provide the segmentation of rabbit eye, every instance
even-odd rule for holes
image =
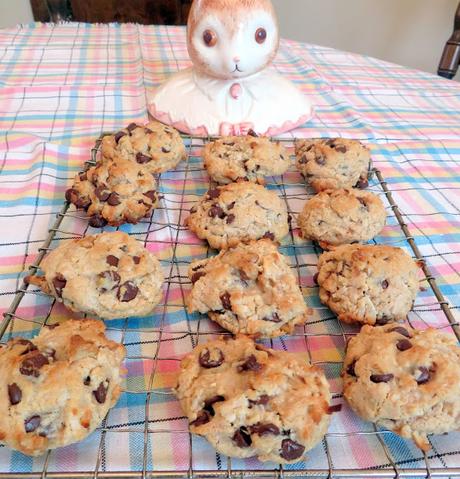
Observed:
[[[265,29],[263,28],[258,28],[256,31],[255,35],[255,39],[257,43],[262,44],[264,43],[267,37],[267,33]]]
[[[205,30],[203,34],[203,40],[206,46],[211,47],[215,46],[217,42],[217,36],[215,32],[211,30],[207,29],[209,30]]]

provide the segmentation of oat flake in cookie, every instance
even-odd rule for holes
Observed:
[[[336,246],[343,244],[369,241],[381,232],[385,224],[386,218],[386,213],[384,205],[378,196],[372,193],[355,189],[339,189],[335,190],[326,190],[319,193],[312,198],[308,200],[298,218],[298,225],[304,238],[317,241],[323,249],[331,249]]]
[[[112,226],[118,226],[125,223],[136,223],[151,212],[158,204],[158,198],[156,180],[146,169],[129,161],[119,158],[113,161],[100,162],[94,167],[83,173],[78,174],[75,178],[72,187],[67,190],[65,198],[79,209],[87,211],[90,225],[94,227],[102,227],[108,224]]]
[[[212,258],[193,262],[189,269],[189,277],[194,285],[187,300],[189,312],[208,313],[210,318],[226,329],[235,334],[241,333],[256,337],[274,337],[291,333],[296,325],[305,323],[307,316],[307,309],[295,275],[284,256],[280,254],[271,240],[258,240],[231,248]]]
[[[157,121],[153,121],[144,125],[140,125],[132,123],[126,128],[121,130],[114,135],[110,135],[103,138],[101,149],[103,159],[113,159],[120,157],[143,166],[151,173],[161,173],[175,168],[180,162],[186,158],[186,152],[184,144],[177,130],[170,126],[161,123]]]
[[[383,245],[343,245],[321,255],[318,262],[318,272],[317,281],[319,285],[319,294],[321,302],[326,305],[337,315],[339,320],[349,323],[357,322],[373,325],[381,325],[394,321],[404,320],[411,309],[419,289],[418,272],[418,264],[401,248]]]
[[[213,181],[222,184],[230,183],[239,179],[263,184],[266,176],[282,175],[289,167],[291,163],[289,155],[280,142],[272,142],[268,137],[256,137],[250,135],[246,136],[237,136],[225,137],[206,144],[203,153],[204,165]]]
[[[332,139],[296,140],[296,165],[298,169],[304,176],[309,184],[318,192],[327,189],[350,188],[355,187],[363,189],[368,186],[368,173],[371,161],[369,149],[358,141],[339,138]]]
[[[159,262],[156,257],[145,249],[139,241],[123,232],[119,231],[85,237],[81,239],[64,241],[61,245],[47,255],[40,266],[44,273],[44,276],[29,276],[28,281],[39,286],[43,291],[54,296],[71,310],[98,316],[105,319],[111,319],[129,316],[144,316],[152,313],[162,296],[162,284],[164,279]]]
[[[248,182],[238,182],[212,189],[191,209],[191,213],[187,221],[189,229],[193,231],[199,238],[207,240],[211,247],[218,249],[231,247],[241,242],[265,238],[280,241],[289,231],[287,210],[284,203],[273,190],[269,190],[260,185]]]
[[[258,345],[245,336],[239,336],[235,339],[224,338],[199,345],[182,360],[176,391],[181,406],[188,418],[191,432],[204,436],[218,451],[231,457],[245,458],[255,456],[260,460],[281,463],[297,462],[322,439],[327,430],[330,418],[329,413],[330,393],[328,384],[323,372],[317,367],[308,365],[308,360],[301,355],[269,349]]]
[[[119,397],[121,389],[121,366],[125,353],[123,346],[106,338],[104,334],[105,326],[100,320],[69,320],[53,328],[44,327],[38,336],[31,340],[19,338],[12,339],[0,349],[0,442],[27,455],[36,456],[43,454],[48,450],[67,445],[82,440],[98,426]]]
[[[404,437],[413,439],[422,450],[430,450],[427,434],[440,434],[460,429],[460,348],[455,338],[434,329],[418,331],[407,326],[393,324],[380,327],[364,326],[359,334],[350,341],[347,350],[342,374],[344,383],[344,396],[354,411],[364,419],[371,421]]]

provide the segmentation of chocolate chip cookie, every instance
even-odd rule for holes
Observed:
[[[455,338],[433,329],[418,331],[407,326],[387,325],[382,327],[364,326],[359,334],[350,341],[347,350],[342,374],[344,382],[344,396],[350,405],[358,415],[367,420],[372,421],[406,438],[412,438],[421,449],[430,450],[427,434],[440,434],[459,429],[460,411],[460,348]]]
[[[237,136],[225,137],[209,143],[205,147],[203,152],[204,164],[211,179],[220,184],[227,184],[239,179],[263,184],[266,176],[282,175],[291,165],[289,155],[280,142],[272,142],[268,137],[256,137],[250,136]]]
[[[106,159],[113,159],[120,157],[143,166],[151,173],[161,173],[175,168],[180,162],[186,158],[186,152],[184,144],[177,130],[170,126],[161,123],[157,121],[153,121],[143,125],[132,123],[125,128],[112,135],[104,136],[101,148],[102,157]]]
[[[328,428],[330,395],[328,383],[322,371],[317,367],[308,365],[307,359],[295,354],[269,349],[256,344],[246,336],[239,336],[235,339],[219,339],[198,346],[182,360],[176,394],[189,421],[191,431],[205,437],[220,453],[241,458],[256,456],[262,461],[274,461],[278,463],[290,463],[300,461],[306,452],[312,448],[322,439]]]
[[[349,188],[356,187],[363,189],[368,186],[368,173],[370,166],[370,156],[369,149],[359,141],[340,138],[332,139],[297,140],[295,145],[296,151],[296,165],[298,169],[304,176],[309,184],[318,192],[327,189]]]
[[[331,249],[335,246],[348,243],[365,242],[377,236],[385,225],[386,217],[385,207],[379,197],[373,193],[352,189],[339,189],[335,190],[326,190],[319,193],[309,200],[298,217],[298,225],[304,238],[318,241],[322,249]]]
[[[145,249],[140,242],[121,231],[104,233],[64,242],[45,257],[41,265],[44,275],[27,277],[29,282],[38,286],[45,292],[52,295],[73,311],[86,313],[107,319],[120,318],[128,316],[145,316],[151,314],[162,297],[163,276],[159,262],[156,257]]]
[[[151,212],[158,205],[158,198],[156,182],[153,176],[144,168],[127,160],[119,158],[112,161],[102,161],[87,171],[76,176],[73,185],[66,192],[66,199],[80,209],[87,211],[90,225],[94,227],[102,227],[108,224],[112,226],[118,226],[125,223],[136,223]]]
[[[418,272],[418,264],[405,252],[400,248],[384,245],[344,245],[321,255],[318,264],[318,274],[319,294],[321,302],[326,305],[337,315],[339,320],[349,323],[355,322],[381,325],[393,321],[404,320],[411,309],[419,289]]]
[[[266,238],[279,241],[289,232],[287,209],[285,205],[275,192],[267,189],[260,185],[248,182],[238,182],[211,189],[192,209],[187,222],[189,227],[199,238],[207,240],[211,247],[218,249],[234,246],[240,242]]]
[[[240,333],[256,337],[274,337],[291,333],[297,324],[303,324],[307,318],[307,309],[295,275],[289,266],[287,259],[279,253],[272,241],[264,239],[246,244],[242,243],[233,248],[220,252],[218,256],[191,263],[189,270],[189,276],[193,285],[188,301],[188,308],[190,312],[208,313],[210,318],[226,329],[235,334]]]
[[[12,339],[0,349],[0,442],[27,455],[36,456],[44,454],[47,450],[67,445],[83,439],[98,426],[119,397],[121,389],[121,366],[125,353],[123,346],[106,338],[104,334],[105,326],[100,320],[69,320],[52,328],[44,327],[38,336],[31,340],[19,338]]]

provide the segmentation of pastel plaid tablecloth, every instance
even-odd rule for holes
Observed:
[[[64,192],[74,174],[82,169],[96,138],[104,131],[113,131],[133,121],[148,121],[147,104],[151,91],[171,73],[189,65],[183,29],[177,27],[79,24],[47,25],[38,24],[0,31],[0,309],[6,311],[63,205]],[[457,320],[460,298],[460,84],[359,55],[283,40],[274,66],[299,86],[315,106],[315,118],[286,137],[343,137],[361,139],[371,146],[374,166],[381,171],[422,254]],[[275,468],[274,464],[263,465],[254,460],[228,462],[201,438],[189,436],[185,419],[171,392],[180,357],[197,343],[219,331],[205,318],[186,314],[182,305],[190,287],[184,273],[190,260],[210,253],[183,225],[187,210],[207,188],[208,180],[201,167],[200,142],[192,142],[188,164],[159,178],[164,203],[148,222],[121,228],[139,239],[160,258],[167,280],[164,302],[152,317],[107,322],[110,336],[123,342],[128,350],[126,391],[99,429],[82,442],[34,459],[0,446],[0,472],[63,471],[134,471],[258,469]],[[344,403],[341,412],[334,414],[329,435],[303,462],[285,468],[310,470],[388,468],[420,468],[424,478],[426,462],[433,468],[460,467],[460,432],[431,438],[432,449],[426,459],[411,443],[385,431],[375,435],[372,425],[359,420]],[[280,247],[297,269],[307,303],[313,310],[312,320],[294,335],[272,341],[273,348],[307,352],[312,363],[321,364],[330,380],[335,404],[342,404],[340,370],[347,336],[357,330],[340,324],[319,301],[313,280],[318,249],[298,238],[294,215],[293,234]],[[31,337],[43,322],[68,318],[69,312],[33,290],[27,293],[1,341],[19,333]],[[447,320],[426,283],[409,317],[418,327],[435,326],[449,331]],[[283,178],[268,183],[286,200],[291,213],[299,212],[308,192],[293,167]],[[71,208],[51,247],[69,238],[95,231]],[[389,203],[387,227],[376,241],[408,248]],[[381,185],[374,179],[369,188],[382,195]]]

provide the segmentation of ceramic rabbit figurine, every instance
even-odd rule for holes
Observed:
[[[288,80],[269,67],[278,50],[279,36],[276,14],[270,0],[194,0],[188,19],[187,34],[187,47],[194,66],[171,76],[155,93],[149,106],[151,114],[160,121],[170,124],[184,132],[200,136],[215,135],[244,135],[251,129],[260,134],[272,136],[294,128],[309,119],[311,115],[311,105],[305,96]]]

